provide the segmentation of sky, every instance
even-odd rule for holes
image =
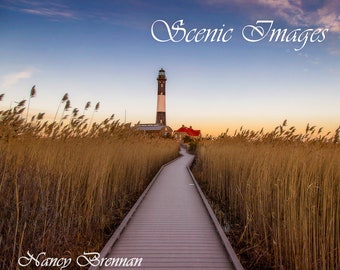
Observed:
[[[100,121],[114,114],[116,119],[133,123],[155,123],[157,96],[157,76],[160,68],[165,68],[167,79],[166,92],[167,124],[175,130],[183,124],[201,130],[203,134],[219,135],[228,128],[233,130],[242,127],[257,130],[263,128],[270,130],[287,119],[289,124],[302,129],[309,123],[333,132],[340,124],[340,2],[333,0],[229,0],[151,1],[131,0],[102,0],[98,1],[80,0],[45,1],[27,0],[0,0],[0,93],[6,93],[0,104],[0,109],[8,109],[21,99],[28,99],[31,87],[36,84],[37,96],[31,100],[30,115],[45,111],[47,119],[53,119],[63,94],[68,93],[72,108],[78,108],[81,113],[89,100],[93,106],[85,114],[89,118],[96,103],[100,101],[100,109],[95,115],[95,120]],[[202,39],[207,28],[221,32],[220,40]],[[270,39],[271,30],[287,30],[284,37]],[[268,21],[272,22],[270,30]]]

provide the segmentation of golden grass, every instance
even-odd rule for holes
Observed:
[[[340,149],[338,143],[338,129],[334,137],[320,136],[321,131],[315,137],[315,127],[307,127],[305,135],[294,135],[294,128],[286,129],[285,123],[274,131],[266,134],[245,130],[235,133],[233,137],[225,134],[215,141],[206,141],[199,144],[197,164],[195,168],[195,173],[218,212],[221,222],[230,222],[233,229],[238,228],[238,234],[234,239],[235,245],[246,260],[247,269],[271,268],[278,269],[340,269],[340,158]]]
[[[122,124],[110,117],[99,124],[95,124],[89,129],[83,116],[74,115],[68,124],[42,122],[42,113],[27,123],[23,118],[24,104],[20,104],[13,109],[0,112],[0,229],[1,233],[0,244],[1,255],[0,262],[0,269],[15,269],[17,265],[17,257],[29,251],[36,254],[45,251],[49,256],[60,257],[76,257],[84,252],[95,251],[99,252],[114,229],[150,181],[160,166],[178,155],[178,144],[173,141],[159,138],[149,138],[137,132],[128,125]]]

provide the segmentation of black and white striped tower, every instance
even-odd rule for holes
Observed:
[[[157,105],[156,124],[165,125],[166,125],[166,100],[165,96],[166,82],[167,78],[166,78],[164,69],[163,68],[159,70],[159,74],[157,79],[158,81],[158,92]]]

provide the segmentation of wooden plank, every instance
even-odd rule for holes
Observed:
[[[199,193],[204,204],[208,212],[211,219],[212,219],[213,223],[214,224],[226,250],[236,270],[242,270],[244,269],[239,260],[235,252],[225,234],[214,213],[211,207],[198,184],[189,167],[187,167],[188,170]]]
[[[159,174],[160,174],[164,167],[180,158],[179,156],[178,158],[177,158],[162,166],[161,167],[150,183],[139,198],[138,199],[134,205],[130,210],[114,233],[104,247],[100,253],[100,258],[105,258],[107,255],[111,250],[115,243],[119,238],[121,234],[126,227],[128,223],[137,209],[156,180]],[[91,267],[88,269],[96,269]]]
[[[204,202],[191,173],[188,169],[193,160],[193,156],[188,154],[182,148],[181,157],[161,168],[141,197],[117,230],[100,254],[100,258],[144,258],[140,269],[241,269],[232,261],[233,255],[229,255],[224,243],[211,215]],[[119,267],[103,267],[103,269],[120,269]],[[121,269],[128,269],[126,266]]]

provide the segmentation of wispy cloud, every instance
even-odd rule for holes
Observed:
[[[149,10],[153,7],[150,3],[140,0],[125,0],[121,2],[117,1],[106,2],[105,6],[99,3],[88,5],[90,3],[82,0],[76,1],[70,1],[66,0],[60,1],[52,0],[48,1],[26,0],[19,0],[15,1],[11,0],[3,0],[3,3],[0,3],[0,8],[47,18],[48,19],[53,21],[72,20],[85,20],[98,21],[136,28],[144,28],[143,22],[147,21],[143,18],[146,16],[141,10]]]
[[[336,2],[337,7],[332,1],[332,3],[334,6],[334,10],[332,10],[333,8],[331,5],[326,8],[326,7],[319,10],[318,10],[316,19],[319,23],[328,27],[332,31],[338,33],[340,33],[340,5],[338,1],[333,1]]]
[[[340,34],[340,1],[336,1],[304,0],[255,0],[251,1],[245,0],[232,0],[228,1],[222,0],[199,0],[203,4],[212,6],[231,5],[245,6],[249,11],[249,6],[252,6],[251,12],[253,16],[261,17],[276,16],[285,21],[289,24],[295,26],[313,26],[329,28],[331,32],[338,33]]]
[[[21,80],[24,79],[28,79],[32,77],[35,72],[36,74],[37,70],[36,68],[27,68],[27,69],[17,72],[8,74],[3,76],[1,79],[1,86],[3,89],[7,89],[16,84]]]
[[[49,1],[34,1],[21,0],[15,1],[5,0],[3,5],[0,7],[15,11],[30,14],[46,17],[50,19],[56,20],[67,19],[79,19],[79,15],[77,11],[72,9],[67,5],[59,2]]]
[[[64,18],[75,19],[79,16],[76,16],[73,12],[69,11],[66,11],[56,10],[52,8],[42,8],[38,9],[21,9],[22,12],[38,15],[53,18]]]

